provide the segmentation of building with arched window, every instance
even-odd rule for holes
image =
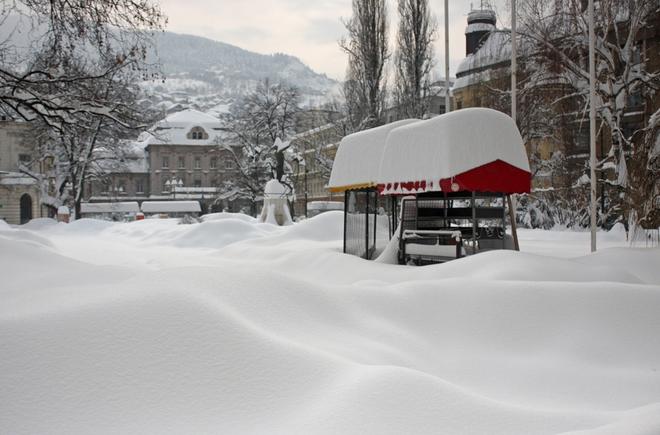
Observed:
[[[20,172],[21,167],[31,170],[38,171],[37,157],[33,146],[28,139],[29,128],[27,123],[10,120],[1,120],[0,125],[0,219],[12,224],[21,224],[35,218],[47,215],[42,209],[40,203],[40,190],[36,180]]]
[[[211,206],[218,199],[218,189],[223,182],[235,176],[237,171],[231,151],[223,147],[228,139],[227,132],[218,118],[189,108],[169,115],[140,136],[138,140],[130,145],[122,161],[110,160],[105,178],[91,183],[88,200],[92,202],[125,201],[142,201],[199,200],[205,213]],[[223,204],[223,208],[231,208],[231,204]]]

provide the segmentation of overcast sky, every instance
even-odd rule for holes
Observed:
[[[296,56],[316,71],[342,81],[346,66],[346,55],[339,49],[337,41],[346,34],[341,20],[351,17],[351,0],[159,0],[169,19],[167,30],[178,33],[185,33],[201,36],[235,45],[248,50],[265,54],[280,52]],[[478,8],[481,0],[449,0],[450,54],[450,67],[452,75],[465,53],[465,36],[466,16],[472,4]],[[438,71],[444,71],[444,0],[431,0],[431,5],[440,25],[439,30],[440,37],[435,46]],[[391,36],[396,32],[395,0],[388,0],[391,16]],[[505,14],[505,0],[494,0],[494,4],[500,14]]]

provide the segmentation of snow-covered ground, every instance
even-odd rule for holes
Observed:
[[[599,234],[600,252],[589,256],[589,233],[521,230],[522,252],[490,252],[440,265],[417,268],[371,262],[341,254],[342,213],[331,212],[289,227],[278,228],[241,215],[213,214],[200,224],[180,225],[174,220],[149,220],[125,224],[82,220],[67,225],[39,219],[15,229],[0,223],[0,434],[74,433],[463,434],[660,434],[660,249],[629,249],[621,232]]]

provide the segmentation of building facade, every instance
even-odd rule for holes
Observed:
[[[343,196],[329,191],[327,185],[335,156],[340,141],[345,134],[345,130],[340,122],[333,122],[306,131],[298,134],[291,140],[302,158],[294,162],[292,166],[294,187],[296,193],[293,205],[293,216],[307,216],[308,203],[316,201],[343,201]]]
[[[563,76],[561,64],[546,53],[539,53],[521,36],[518,57],[518,75],[517,124],[525,140],[533,175],[533,187],[537,197],[547,196],[551,204],[564,200],[564,205],[574,203],[577,196],[581,195],[581,202],[588,201],[589,137],[589,121],[581,93]],[[489,107],[510,114],[511,58],[511,30],[497,28],[496,14],[491,9],[472,10],[467,16],[466,39],[466,56],[458,67],[453,92],[456,109],[468,107]],[[601,213],[611,208],[605,202],[616,203],[621,188],[616,180],[611,132],[601,123],[596,140],[596,158],[602,164],[598,174],[598,192]],[[653,96],[637,91],[628,96],[622,127],[626,137],[633,137],[633,132],[642,130],[659,106],[657,91]],[[649,71],[658,71],[660,30],[657,11],[655,17],[649,17],[648,25],[636,35],[634,47],[639,53],[639,61]],[[529,79],[540,68],[547,72],[541,80],[536,76],[532,87]],[[575,58],[586,62],[584,54],[575,53]],[[625,33],[625,22],[620,22],[621,31]],[[542,67],[537,62],[546,62]]]
[[[218,198],[219,187],[225,181],[235,176],[237,170],[225,129],[217,118],[195,110],[188,109],[169,115],[140,137],[138,141],[128,145],[128,150],[121,159],[113,159],[106,165],[104,176],[90,182],[88,201],[93,202],[120,201],[139,201],[198,200],[201,204],[203,213],[224,209],[233,211],[233,202],[229,199]]]
[[[36,180],[21,172],[21,167],[28,170],[39,171],[35,165],[39,165],[34,144],[30,143],[30,129],[28,123],[6,119],[0,120],[0,219],[10,224],[22,224],[32,219],[48,215],[47,210],[41,208],[41,190]]]

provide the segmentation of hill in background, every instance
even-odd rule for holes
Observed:
[[[149,104],[163,111],[173,111],[181,107],[189,107],[220,116],[228,110],[232,102],[254,89],[259,82],[267,79],[273,83],[284,83],[296,86],[301,90],[301,103],[305,106],[318,106],[338,95],[339,83],[323,74],[316,73],[297,58],[286,54],[264,55],[248,51],[232,45],[196,36],[166,32],[158,35],[156,41],[156,51],[162,65],[165,80],[144,82],[143,87]]]

